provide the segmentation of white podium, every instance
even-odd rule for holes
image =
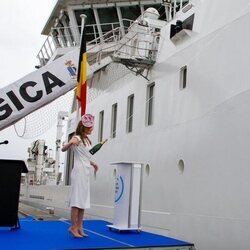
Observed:
[[[141,205],[142,180],[142,171],[143,165],[142,163],[124,162],[111,163],[117,166],[116,179],[115,188],[114,211],[113,225],[108,225],[109,229],[124,230],[134,230],[141,231],[140,225]]]

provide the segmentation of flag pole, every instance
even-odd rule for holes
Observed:
[[[85,25],[85,21],[87,17],[85,14],[81,14],[80,16],[81,20],[81,29],[80,42],[82,41],[83,37],[83,30]]]
[[[81,31],[79,43],[79,46],[81,46],[82,39],[84,39],[83,34],[85,32],[83,32],[85,24],[85,21],[87,17],[85,14],[81,14],[80,16],[81,20]],[[81,114],[80,109],[81,106],[78,100],[77,103],[77,111],[76,120],[76,124],[78,124],[78,122],[79,122],[81,118]],[[80,69],[81,68],[78,68],[78,72]],[[80,54],[80,51],[79,52]]]

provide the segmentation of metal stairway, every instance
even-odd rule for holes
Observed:
[[[162,26],[166,22],[158,21],[158,25],[154,26],[149,24],[149,20],[147,21],[141,18],[139,18],[131,25],[127,34],[123,38],[119,40],[117,48],[112,57],[114,62],[117,62],[122,64],[132,71],[148,80],[149,69],[153,66],[156,61],[157,54],[160,37],[160,33],[159,22]]]

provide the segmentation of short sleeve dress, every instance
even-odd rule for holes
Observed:
[[[71,189],[70,193],[69,206],[71,207],[75,207],[83,209],[90,208],[90,168],[91,167],[90,162],[91,155],[89,152],[91,145],[89,145],[88,141],[85,142],[86,146],[84,145],[79,136],[73,136],[75,137],[80,141],[80,145],[75,145],[72,147],[74,154],[74,165],[73,169],[71,173]]]

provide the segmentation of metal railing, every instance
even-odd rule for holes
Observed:
[[[133,30],[130,30],[129,35],[124,37],[118,42],[117,49],[113,54],[113,59],[114,61],[122,63],[127,66],[133,68],[149,68],[155,63],[158,51],[158,47],[160,38],[160,33],[157,29],[150,27],[144,27],[137,23],[133,28]]]
[[[126,20],[129,21],[128,26],[118,27],[106,33],[102,36],[95,39],[89,42],[88,43],[88,63],[91,65],[95,63],[100,62],[103,57],[113,54],[114,51],[117,50],[117,46],[119,46],[119,43],[128,32],[133,22],[132,20]]]
[[[166,9],[166,15],[167,21],[170,21],[176,17],[177,12],[178,12],[184,8],[190,1],[191,0],[163,0],[162,2]]]
[[[44,66],[50,59],[54,54],[57,49],[63,48],[67,48],[78,47],[80,43],[80,35],[79,35],[81,27],[80,26],[76,27],[67,27],[53,28],[50,35],[46,39],[42,46],[42,47],[38,53],[37,57],[39,61],[41,66]],[[95,24],[91,25],[86,25],[85,27],[87,44],[90,45],[105,43],[116,41],[127,32],[128,27],[132,24],[133,20],[124,19],[122,24],[117,22],[115,23],[104,23],[99,25]]]
[[[108,31],[105,35],[93,40],[88,43],[88,47],[89,47],[87,51],[88,53],[88,62],[91,66],[93,64],[101,61],[102,57],[111,53],[116,49],[117,44],[122,37],[123,37],[123,33],[121,27],[118,27],[113,30],[109,32]]]

